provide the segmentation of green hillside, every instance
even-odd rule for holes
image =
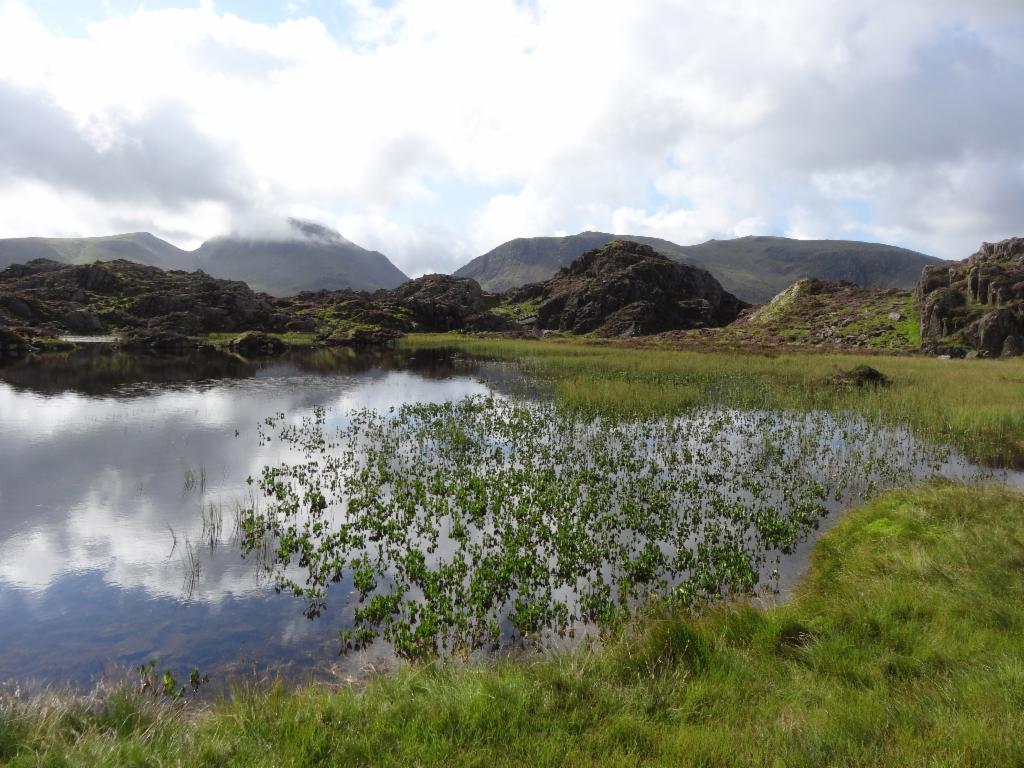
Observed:
[[[165,268],[182,268],[189,259],[189,253],[147,232],[138,232],[102,237],[70,238],[45,238],[37,237],[0,239],[0,268],[16,263],[24,263],[33,259],[42,258],[73,264],[87,264],[98,260],[105,261],[123,259],[143,264]]]

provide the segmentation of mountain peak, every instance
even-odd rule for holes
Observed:
[[[292,217],[288,217],[287,222],[292,233],[299,236],[294,239],[319,241],[325,244],[341,244],[354,245],[337,231],[324,225],[308,220]]]

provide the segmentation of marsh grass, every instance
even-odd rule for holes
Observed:
[[[134,693],[119,692],[85,704],[0,698],[0,760],[10,765],[184,765],[209,766],[427,765],[918,766],[1012,766],[1024,761],[1024,543],[1024,497],[1003,488],[941,484],[888,494],[852,512],[816,544],[808,577],[788,603],[773,606],[721,605],[696,613],[654,608],[600,648],[547,658],[409,667],[395,675],[371,679],[363,689],[248,685],[200,710],[155,706]]]
[[[621,343],[558,339],[533,341],[480,339],[455,334],[410,336],[401,343],[409,347],[452,347],[469,354],[514,361],[549,381],[559,400],[581,410],[632,415],[672,414],[699,406],[714,404],[742,408],[853,411],[883,423],[908,425],[921,437],[952,445],[977,461],[999,466],[1024,466],[1024,359],[994,360],[941,360],[936,358],[802,354],[770,356],[725,352],[703,353],[647,347],[635,348]],[[889,387],[842,387],[831,384],[833,373],[868,362],[893,380]]]

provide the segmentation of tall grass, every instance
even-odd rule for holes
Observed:
[[[403,343],[411,347],[448,346],[473,354],[515,361],[551,382],[560,400],[580,408],[643,415],[674,412],[710,403],[752,408],[851,410],[884,422],[907,424],[923,437],[951,444],[976,460],[998,465],[1024,464],[1024,359],[996,360],[943,360],[932,358],[810,354],[758,355],[724,352],[705,353],[559,339],[534,341],[480,339],[448,334],[409,336]],[[878,388],[837,386],[830,380],[835,372],[868,362],[892,379],[892,386]]]
[[[851,513],[819,541],[808,577],[789,602],[777,606],[721,605],[698,615],[655,610],[601,649],[537,659],[469,666],[433,665],[371,680],[364,690],[250,686],[197,712],[177,702],[156,710],[144,696],[122,693],[94,702],[0,699],[0,760],[10,765],[180,765],[213,766],[427,765],[918,766],[1008,766],[1024,764],[1024,542],[1024,497],[1002,488],[936,485],[889,494]]]

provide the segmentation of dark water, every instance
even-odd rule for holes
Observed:
[[[28,360],[0,368],[0,678],[83,684],[154,659],[177,670],[238,668],[330,672],[337,661],[342,672],[373,660],[337,657],[337,620],[312,622],[303,617],[300,605],[259,582],[253,560],[244,560],[232,542],[233,508],[248,499],[247,477],[285,457],[281,445],[259,445],[255,426],[276,411],[298,418],[320,405],[342,412],[353,405],[384,408],[405,402],[456,399],[502,387],[503,366],[490,366],[491,384],[483,384],[481,367],[442,353],[353,355],[342,352],[312,352],[255,364],[222,354],[199,354],[187,359],[129,356],[95,344],[65,356]],[[202,519],[214,504],[222,528],[212,548]],[[200,564],[198,578],[191,579],[189,547]]]
[[[338,628],[350,622],[353,601],[334,600],[330,613],[315,622],[303,617],[304,602],[277,593],[261,578],[254,559],[240,556],[234,510],[251,499],[247,477],[258,477],[263,466],[302,459],[281,441],[260,442],[257,426],[278,412],[296,424],[322,406],[329,410],[332,426],[344,426],[348,409],[366,407],[384,411],[403,403],[454,401],[473,395],[521,391],[530,384],[514,366],[469,360],[445,351],[390,352],[358,355],[342,351],[309,351],[258,363],[215,352],[174,359],[124,355],[105,345],[89,345],[70,354],[26,360],[0,367],[0,680],[87,686],[101,678],[123,674],[151,659],[185,677],[195,664],[224,681],[234,672],[347,677],[393,663],[386,649],[339,657]],[[969,478],[974,469],[956,461],[944,463],[940,474]],[[783,574],[782,585],[789,584],[810,544],[798,547],[796,566]],[[352,593],[352,585],[343,581],[331,594]]]

